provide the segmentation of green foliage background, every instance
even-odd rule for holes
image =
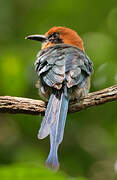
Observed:
[[[108,87],[117,83],[117,1],[113,0],[109,1],[105,0],[101,1],[87,0],[32,0],[28,1],[20,0],[1,0],[0,3],[0,83],[0,95],[6,95],[26,97],[39,99],[35,85],[38,78],[34,70],[34,65],[35,57],[41,46],[40,42],[26,41],[24,37],[31,34],[43,34],[50,28],[53,26],[64,26],[69,27],[77,31],[84,41],[85,51],[94,63],[94,73],[92,76],[92,83],[91,91],[94,91]],[[81,112],[68,115],[64,138],[59,150],[59,157],[61,165],[60,171],[56,173],[44,168],[44,163],[49,151],[49,138],[42,140],[37,140],[37,134],[42,118],[41,116],[0,114],[0,179],[30,179],[52,179],[61,180],[65,179],[84,180],[112,180],[117,179],[117,102],[113,102],[100,106],[91,108]]]

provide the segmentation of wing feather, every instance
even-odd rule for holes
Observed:
[[[35,67],[38,74],[45,84],[51,87],[57,88],[58,89],[61,88],[64,81],[67,81],[67,87],[70,88],[73,86],[78,85],[82,86],[83,87],[85,85],[87,77],[90,76],[93,71],[93,65],[91,61],[87,55],[80,49],[74,46],[63,44],[57,44],[57,45],[50,47],[40,51],[40,53],[38,53],[36,62],[35,63]],[[59,88],[58,88],[58,84],[60,85]]]

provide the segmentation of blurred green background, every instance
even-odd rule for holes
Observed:
[[[35,57],[41,46],[40,42],[26,41],[24,37],[31,34],[42,34],[49,30],[52,26],[64,26],[69,27],[77,31],[84,41],[86,54],[90,57],[94,64],[94,73],[92,76],[92,83],[91,91],[94,91],[108,87],[117,83],[117,1],[113,0],[109,1],[105,0],[100,0],[96,1],[92,0],[42,0],[32,0],[28,1],[20,0],[0,0],[0,84],[0,95],[18,96],[39,99],[35,84],[38,78],[34,70],[34,65]],[[81,112],[68,115],[63,142],[59,149],[60,170],[57,174],[43,167],[49,151],[49,138],[42,140],[37,140],[37,134],[42,118],[41,116],[23,115],[0,114],[0,179],[33,179],[52,179],[61,180],[65,179],[80,180],[117,180],[117,101],[88,109]]]

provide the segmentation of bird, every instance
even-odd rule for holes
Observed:
[[[38,133],[38,138],[43,139],[49,135],[50,137],[50,151],[48,157],[46,161],[46,166],[55,170],[56,171],[59,169],[58,148],[61,143],[63,139],[64,131],[67,115],[69,103],[71,101],[77,100],[78,101],[88,93],[90,88],[90,78],[93,71],[93,64],[89,57],[85,53],[83,42],[79,35],[75,31],[70,28],[58,26],[54,26],[47,32],[43,35],[35,34],[37,35],[30,35],[25,38],[27,39],[42,42],[42,46],[40,51],[38,52],[36,61],[35,62],[35,69],[38,75],[39,79],[38,83],[39,91],[40,96],[46,99],[48,102],[44,117],[42,121],[41,126]]]

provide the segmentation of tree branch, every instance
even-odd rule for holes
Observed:
[[[40,100],[36,100],[32,99],[18,97],[4,96],[0,96],[0,113],[10,113],[17,114],[15,113],[26,114],[30,114],[35,115],[39,114],[40,115],[44,115],[44,113],[46,109],[46,103]],[[85,97],[80,100],[79,102],[75,100],[76,101],[70,102],[69,111],[70,112],[77,112],[81,110],[85,109],[89,107],[99,105],[116,100],[117,100],[117,85],[115,85],[108,88],[98,91],[92,93],[88,93]]]

